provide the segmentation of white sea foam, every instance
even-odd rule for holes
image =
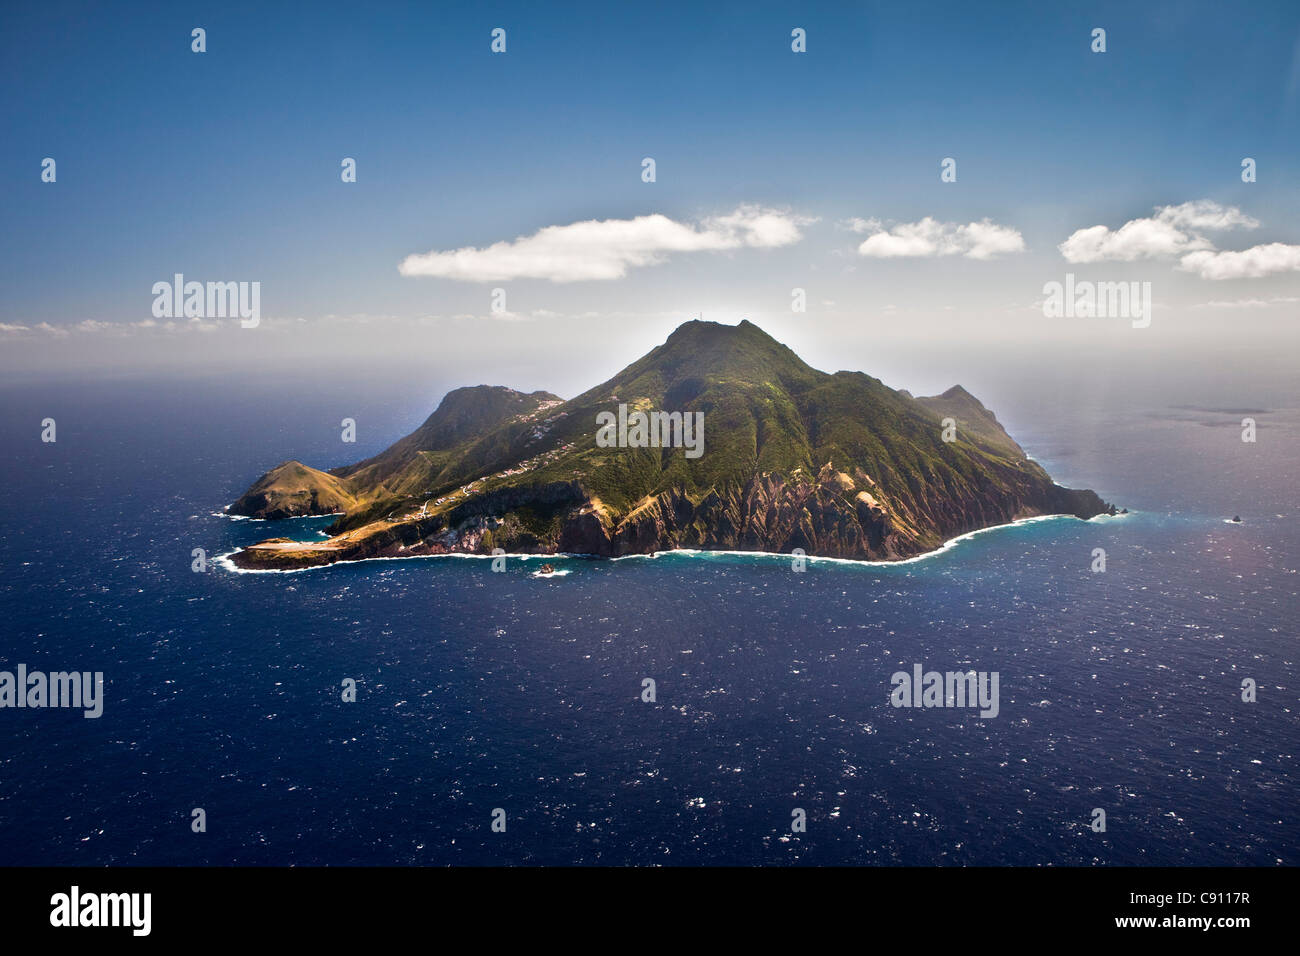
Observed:
[[[315,515],[300,515],[274,519],[258,518],[242,515],[233,515],[228,513],[228,505],[222,511],[209,513],[214,517],[223,518],[234,521],[248,521],[264,523],[272,521],[300,520],[304,519],[342,516],[345,512],[328,513]]]
[[[804,559],[810,563],[836,564],[845,566],[888,567],[912,564],[935,558],[964,541],[985,533],[1040,522],[1059,519],[1071,519],[1071,515],[1045,515],[1025,518],[972,531],[945,541],[938,548],[909,558],[894,560],[870,560],[809,555]],[[672,553],[703,557],[707,558],[714,555],[764,557],[789,561],[793,555],[787,552],[676,549]]]
[[[380,556],[356,559],[342,559],[324,564],[292,569],[264,568],[239,568],[229,559],[243,548],[213,557],[212,561],[227,571],[235,573],[262,574],[294,574],[341,565],[381,562],[392,562],[445,559],[490,560],[499,557],[521,560],[552,560],[561,558],[580,559],[590,556],[562,552],[543,554],[517,554],[509,553],[501,555],[454,552],[439,554]]]
[[[442,554],[383,556],[357,559],[347,559],[298,569],[250,569],[237,567],[228,559],[236,552],[232,551],[212,559],[223,569],[236,573],[267,574],[294,574],[338,565],[385,561],[403,561],[452,558],[490,561],[497,556],[518,560],[589,559],[593,556],[561,552],[541,554],[508,553],[501,555],[454,552]],[[859,567],[889,567],[919,563],[937,557],[965,541],[982,534],[1046,521],[1074,519],[1072,515],[1044,515],[1020,519],[971,531],[945,541],[936,549],[909,558],[896,560],[869,560],[807,555],[804,560],[814,563]],[[698,549],[663,549],[651,554],[630,554],[602,560],[619,561],[636,559],[653,560],[669,554],[704,559],[723,557],[733,558],[740,557],[790,561],[792,554],[782,552]],[[1097,515],[1092,520],[1117,520],[1136,513],[1130,510],[1127,514]],[[554,574],[568,574],[567,569]]]

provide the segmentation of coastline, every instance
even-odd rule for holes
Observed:
[[[231,574],[295,574],[337,566],[389,561],[395,562],[446,559],[491,560],[498,557],[523,561],[556,559],[618,562],[636,559],[653,560],[671,554],[704,558],[715,556],[764,558],[788,561],[793,557],[790,552],[696,549],[669,549],[647,554],[631,554],[608,557],[567,552],[486,554],[459,552],[412,555],[381,556],[347,559],[295,568],[241,568],[230,559],[245,548],[237,548],[212,558],[212,562]],[[858,559],[810,555],[805,556],[806,562],[872,568],[903,566],[929,560],[956,548],[960,543],[986,533],[1055,520],[1084,520],[1068,514],[1032,516],[973,530],[946,540],[934,549],[910,557],[891,560]],[[1123,513],[1097,515],[1087,521],[1103,519],[1118,520],[1137,513],[1131,510]]]
[[[229,513],[229,504],[222,511],[209,513],[211,517],[223,518],[233,521],[245,521],[267,523],[275,521],[284,521],[303,520],[315,518],[338,517],[347,514],[342,511],[317,514],[293,515],[280,518],[263,518]]]

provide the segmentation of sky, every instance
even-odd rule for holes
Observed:
[[[857,368],[919,393],[1104,360],[1190,377],[1218,367],[1289,369],[1300,344],[1300,3],[612,3],[320,4],[6,4],[0,12],[0,216],[0,373],[12,381],[94,376],[416,375],[451,386],[486,382],[573,395],[618,371],[692,317],[758,324],[819,368]],[[1152,320],[1044,315],[1045,288],[1070,274],[1079,281],[1151,283]],[[182,273],[187,281],[260,283],[258,326],[216,316],[158,316],[154,286]],[[355,160],[355,182],[343,182],[343,160]],[[504,52],[493,52],[493,30],[504,29]]]

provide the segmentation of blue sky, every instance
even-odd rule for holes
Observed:
[[[81,365],[100,354],[199,358],[193,345],[164,345],[149,327],[152,284],[180,272],[193,279],[261,281],[263,315],[296,324],[280,334],[309,342],[317,358],[346,357],[357,345],[345,319],[361,316],[365,339],[540,350],[608,334],[629,347],[652,344],[693,311],[732,322],[745,315],[798,339],[789,308],[791,288],[807,288],[806,340],[829,340],[903,313],[915,346],[931,339],[1027,334],[1043,282],[1102,266],[1105,278],[1147,280],[1201,342],[1242,314],[1267,334],[1293,342],[1298,271],[1213,281],[1179,269],[1177,256],[1069,264],[1057,247],[1079,229],[1149,218],[1156,208],[1208,200],[1258,223],[1249,230],[1203,236],[1218,251],[1300,242],[1300,4],[782,4],[731,4],[330,4],[264,7],[260,4],[9,4],[1,15],[4,144],[0,314],[10,355]],[[408,255],[485,246],[576,222],[659,215],[695,230],[744,206],[777,210],[804,224],[792,244],[661,254],[617,279],[564,282],[525,277],[486,281],[400,276],[397,265]],[[863,258],[851,219],[884,231],[928,218],[957,226],[987,219],[1022,236],[1024,250],[979,261],[966,255]],[[249,345],[223,330],[198,352],[240,356]],[[511,322],[488,313],[493,287],[508,289]],[[939,182],[941,158],[957,158],[958,182]],[[341,158],[357,159],[358,182],[340,182]],[[492,28],[507,29],[507,53],[489,51]],[[1092,28],[1107,29],[1107,53],[1090,52]],[[807,53],[791,53],[791,28],[807,30]],[[1257,160],[1258,182],[1241,183],[1240,160]],[[207,30],[207,53],[190,52],[190,30]],[[40,182],[40,161],[57,159],[57,183]],[[641,182],[641,159],[656,159],[657,182]],[[1008,327],[997,316],[1023,310]]]

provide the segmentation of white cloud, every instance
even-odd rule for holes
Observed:
[[[859,234],[866,233],[873,233],[881,231],[883,225],[879,219],[875,218],[865,219],[854,217],[839,223],[840,227]]]
[[[1251,217],[1235,207],[1226,207],[1210,200],[1194,200],[1175,206],[1157,207],[1157,219],[1191,230],[1225,230],[1237,228],[1254,229],[1260,225],[1259,221]]]
[[[856,232],[875,231],[857,248],[860,255],[873,258],[924,257],[959,255],[978,260],[986,260],[1000,254],[1024,251],[1025,246],[1021,233],[1016,229],[996,224],[987,219],[965,225],[939,222],[931,217],[926,217],[919,222],[898,224],[887,229],[877,220],[850,220],[849,228]]]
[[[1167,258],[1187,255],[1194,252],[1213,250],[1215,245],[1200,234],[1202,230],[1254,229],[1259,222],[1234,207],[1226,207],[1209,200],[1196,200],[1173,206],[1157,207],[1152,217],[1131,220],[1114,232],[1102,224],[1074,231],[1058,248],[1066,260],[1072,263],[1088,263],[1102,261],[1133,261],[1145,258]]]
[[[1270,243],[1238,251],[1200,251],[1189,253],[1181,258],[1179,268],[1184,271],[1197,273],[1201,279],[1218,280],[1245,278],[1257,278],[1281,272],[1300,271],[1300,246],[1281,243]]]
[[[400,275],[436,277],[478,282],[531,278],[562,282],[617,279],[625,276],[629,268],[661,264],[670,253],[731,250],[744,247],[773,248],[794,244],[802,238],[801,227],[815,220],[755,205],[742,205],[730,214],[704,219],[697,224],[678,222],[658,213],[627,220],[592,220],[546,227],[533,234],[479,248],[472,247],[410,255],[399,264]]]
[[[11,332],[30,331],[29,326],[18,324],[0,323],[0,332]]]

